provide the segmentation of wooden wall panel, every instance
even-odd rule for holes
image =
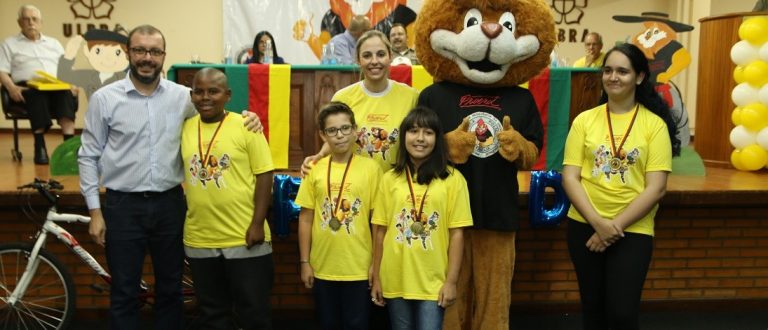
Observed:
[[[733,149],[729,141],[730,132],[734,127],[731,121],[731,114],[735,106],[731,99],[731,93],[736,84],[732,77],[735,65],[730,58],[730,51],[733,45],[740,40],[738,36],[738,28],[746,16],[761,15],[768,15],[768,12],[756,13],[738,13],[704,18],[699,20],[701,24],[697,93],[695,148],[707,166],[724,167],[732,167],[730,163],[730,155]]]

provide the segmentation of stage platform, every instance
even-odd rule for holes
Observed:
[[[768,171],[744,172],[720,168],[706,168],[706,176],[670,176],[666,195],[662,201],[658,215],[653,260],[643,294],[643,309],[701,309],[704,305],[718,310],[766,307],[768,299]],[[575,311],[578,307],[578,288],[568,255],[565,238],[565,223],[555,228],[530,228],[527,214],[529,173],[523,172],[519,177],[523,193],[517,201],[521,207],[522,227],[518,234],[516,267],[512,293],[513,307],[518,311]],[[19,211],[16,187],[36,178],[49,178],[49,167],[33,165],[33,143],[31,134],[24,132],[20,143],[24,157],[21,163],[11,160],[12,137],[8,131],[0,133],[0,173],[7,173],[0,183],[0,242],[27,241],[35,229],[31,222],[25,220]],[[298,272],[298,249],[295,221],[290,236],[274,240],[276,278],[272,302],[275,310],[308,310],[312,308],[312,293],[302,286]],[[51,242],[47,248],[63,258],[78,282],[78,308],[105,309],[109,300],[107,294],[94,292],[89,285],[99,280],[58,242]],[[78,176],[55,177],[66,186],[62,193],[62,207],[68,211],[87,212],[79,192]],[[90,242],[86,226],[71,225],[66,228],[103,263],[103,250]],[[47,134],[46,139],[51,153],[61,141],[61,135]],[[145,277],[151,284],[151,275]]]

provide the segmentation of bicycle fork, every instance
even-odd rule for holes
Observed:
[[[37,270],[39,263],[38,255],[40,250],[43,248],[47,239],[47,232],[43,229],[38,232],[36,240],[28,258],[28,262],[22,275],[16,287],[11,294],[7,302],[9,306],[15,306],[16,302],[22,299],[27,289]]]

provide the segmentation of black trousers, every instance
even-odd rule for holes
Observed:
[[[110,294],[110,329],[139,329],[139,294],[145,256],[148,250],[151,256],[155,282],[155,329],[180,329],[183,325],[182,275],[183,271],[184,253],[182,239],[183,227],[186,211],[186,202],[180,185],[167,191],[158,193],[129,193],[107,190],[103,211],[106,224],[106,252],[107,262],[112,278]]]
[[[27,109],[30,120],[30,126],[33,131],[40,129],[48,130],[52,125],[52,118],[60,119],[65,118],[75,121],[76,103],[76,99],[70,90],[54,91],[40,91],[33,88],[29,88],[21,93],[26,102],[20,105]],[[22,86],[26,86],[26,82],[20,82],[16,84]],[[15,102],[11,100],[12,104],[20,104]]]
[[[270,296],[274,278],[273,257],[271,253],[260,257],[236,259],[226,259],[222,256],[211,258],[188,258],[192,273],[197,301],[201,313],[198,323],[201,329],[272,329],[270,302]],[[237,325],[232,324],[232,312]]]
[[[625,236],[601,253],[590,252],[585,244],[595,231],[590,225],[570,219],[568,223],[567,236],[568,248],[577,276],[580,290],[584,329],[639,329],[638,315],[642,289],[649,267],[653,246],[652,236],[625,232]]]
[[[313,292],[315,300],[315,307],[321,330],[363,330],[369,328],[369,318],[372,304],[367,280],[357,281],[330,281],[314,278]]]

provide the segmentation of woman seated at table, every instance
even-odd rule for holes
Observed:
[[[271,56],[272,60],[271,64],[286,64],[283,58],[277,55],[276,45],[273,37],[270,32],[266,31],[262,31],[256,34],[252,48],[253,55],[246,60],[246,64],[257,63],[264,63],[264,57],[267,41],[271,42]]]

